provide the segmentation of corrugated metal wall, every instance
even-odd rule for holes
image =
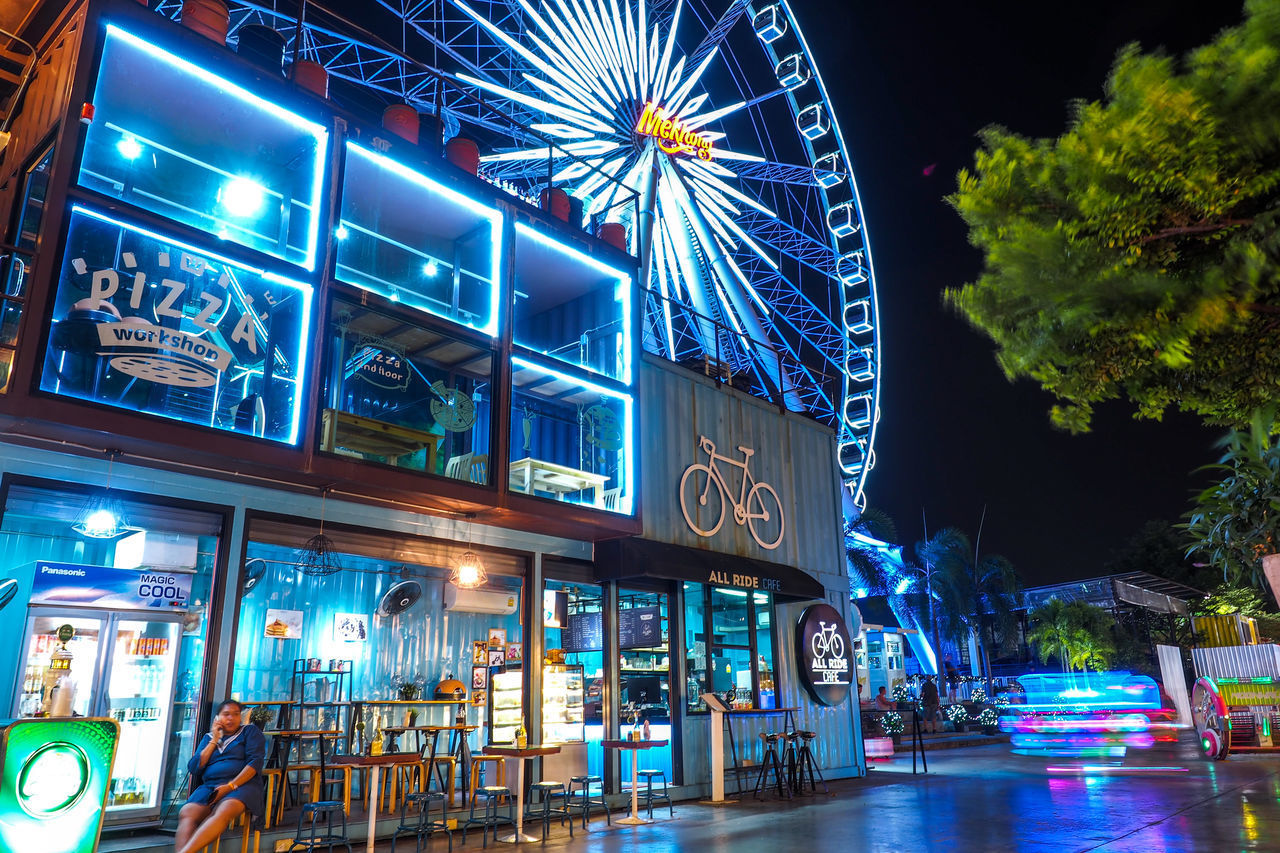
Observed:
[[[644,537],[652,540],[765,560],[798,568],[816,576],[844,565],[840,485],[834,435],[831,429],[801,416],[780,412],[776,406],[716,384],[711,380],[646,354],[640,368],[640,440],[642,444]],[[719,531],[712,537],[701,537],[690,528],[682,515],[678,491],[681,477],[690,464],[708,461],[699,444],[700,434],[714,441],[718,453],[741,461],[740,445],[755,449],[749,468],[756,481],[769,483],[779,496],[786,519],[786,531],[777,549],[761,549],[745,527],[734,523],[731,509]],[[722,462],[719,469],[733,487],[740,482],[740,471]]]
[[[1193,648],[1192,658],[1197,676],[1212,678],[1280,677],[1280,646],[1273,644],[1243,646],[1239,645],[1210,648]]]

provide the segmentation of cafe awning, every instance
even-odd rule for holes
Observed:
[[[769,562],[637,538],[601,541],[595,545],[595,575],[597,580],[624,580],[642,578],[679,580],[770,592],[780,599],[800,600],[825,599],[825,588],[818,580],[798,568]]]

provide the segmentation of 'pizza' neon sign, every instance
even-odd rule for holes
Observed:
[[[638,134],[655,138],[660,149],[666,154],[687,153],[692,154],[703,160],[711,160],[712,144],[708,137],[692,130],[685,124],[676,119],[664,117],[664,110],[648,101],[635,129]]]

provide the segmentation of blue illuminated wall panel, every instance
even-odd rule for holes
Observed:
[[[215,428],[291,443],[297,441],[309,332],[312,292],[310,286],[283,278],[77,206],[72,212],[40,384],[43,391]]]
[[[81,185],[228,241],[272,255],[311,270],[315,264],[321,191],[328,137],[326,129],[122,29],[109,24],[93,100],[95,114],[87,132],[79,176]]]

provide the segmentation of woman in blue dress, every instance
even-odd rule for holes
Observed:
[[[263,787],[261,773],[265,756],[265,737],[257,725],[242,724],[243,706],[235,700],[226,700],[219,705],[209,732],[204,735],[188,766],[194,786],[191,795],[180,811],[175,843],[175,853],[192,853],[200,850],[222,834],[237,817],[247,811],[255,819],[263,814]]]

